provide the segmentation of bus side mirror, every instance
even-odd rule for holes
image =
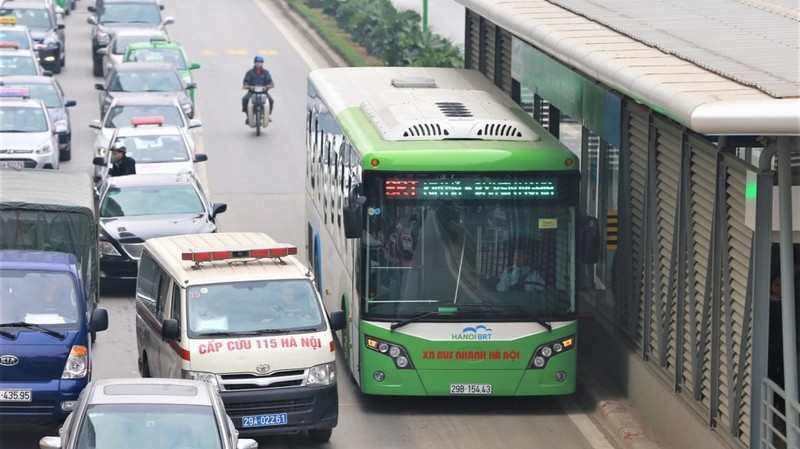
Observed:
[[[580,228],[581,261],[586,264],[592,264],[597,263],[599,256],[599,246],[600,242],[599,231],[599,225],[598,220],[594,217],[586,216],[581,218],[581,230]]]
[[[343,209],[343,220],[344,224],[345,238],[349,239],[356,238],[361,238],[363,233],[362,216],[362,205],[366,202],[366,198],[358,193],[358,187],[355,187],[351,192],[348,203]]]

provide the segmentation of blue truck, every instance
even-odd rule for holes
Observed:
[[[85,173],[44,170],[16,170],[0,168],[0,421],[4,423],[15,421],[61,421],[65,419],[78,395],[90,379],[92,349],[95,333],[108,327],[107,311],[98,307],[99,293],[99,254],[97,196],[91,177]],[[44,305],[48,301],[54,301],[53,305]]]
[[[107,310],[99,307],[90,308],[86,289],[81,281],[80,266],[76,255],[61,252],[5,249],[0,251],[0,419],[4,422],[62,422],[72,410],[79,394],[90,380],[92,368],[91,333],[104,330],[108,327]]]

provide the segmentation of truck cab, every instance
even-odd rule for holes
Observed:
[[[0,419],[4,422],[63,422],[73,409],[78,396],[90,380],[92,361],[91,333],[105,330],[108,326],[108,315],[105,309],[91,306],[76,256],[68,253],[48,251],[0,249]]]

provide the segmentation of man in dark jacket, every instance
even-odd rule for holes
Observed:
[[[134,159],[126,155],[126,146],[121,142],[116,142],[111,149],[111,156],[112,166],[109,171],[109,176],[122,176],[136,174],[135,163]]]
[[[268,70],[263,68],[264,60],[263,56],[257,55],[254,59],[254,67],[246,72],[243,82],[243,89],[249,90],[242,99],[242,112],[247,113],[247,106],[252,93],[249,89],[254,86],[264,86],[268,89],[274,87],[272,78]],[[267,90],[267,96],[269,103],[269,110],[270,114],[274,111],[273,107],[274,101]]]

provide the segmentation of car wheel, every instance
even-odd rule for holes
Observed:
[[[103,75],[103,63],[102,58],[98,59],[97,57],[93,57],[93,75],[97,77],[102,77]]]
[[[312,429],[308,430],[309,437],[313,442],[320,443],[324,443],[329,441],[332,435],[332,429],[328,428],[329,429]]]
[[[53,74],[58,74],[61,72],[62,68],[60,63],[58,62],[57,62],[51,66],[50,69]]]
[[[143,353],[140,368],[140,374],[142,378],[150,378],[151,376],[149,368],[149,363],[147,359],[147,357],[145,353]]]

